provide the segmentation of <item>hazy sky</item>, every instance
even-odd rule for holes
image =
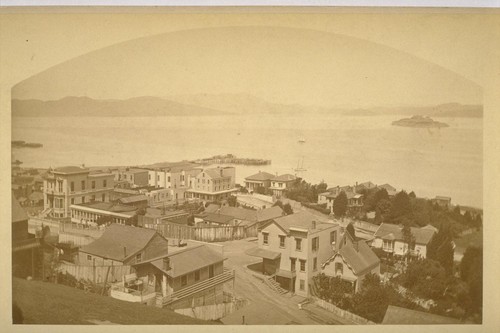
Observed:
[[[480,86],[454,72],[405,52],[380,44],[342,35],[305,29],[274,27],[252,27],[221,27],[180,31],[132,40],[86,54],[51,68],[20,83],[12,91],[12,98],[58,99],[70,95],[106,99],[122,99],[139,96],[164,96],[180,94],[195,94],[242,93],[254,95],[277,103],[357,107],[411,105],[429,105],[452,102],[479,105],[482,101],[482,90]]]

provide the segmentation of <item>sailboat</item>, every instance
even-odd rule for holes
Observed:
[[[306,141],[304,137],[300,137],[302,138],[299,138],[298,142],[301,143],[305,143]]]
[[[298,173],[307,171],[308,170],[304,168],[304,157],[302,157],[302,164],[299,158],[299,160],[297,166],[298,167],[293,170],[297,173]]]

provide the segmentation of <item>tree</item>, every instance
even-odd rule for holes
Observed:
[[[347,210],[348,201],[346,193],[342,190],[337,197],[334,200],[332,209],[336,217],[341,217],[345,215]]]
[[[381,199],[377,204],[375,211],[375,222],[376,224],[380,224],[386,220],[389,213],[390,213],[392,205],[390,201],[387,199]]]
[[[96,222],[99,226],[105,224],[111,223],[113,220],[111,216],[107,216],[103,215],[104,216],[100,216],[97,220],[96,218]]]
[[[293,210],[290,204],[289,203],[285,203],[287,204],[284,204],[282,210],[283,208],[283,210],[286,215],[290,215],[293,214]]]
[[[346,232],[349,233],[353,240],[356,240],[355,231],[355,229],[352,223],[349,223],[346,228]]]
[[[277,200],[273,205],[273,207],[275,206],[279,206],[282,210],[283,208],[283,202],[282,204],[281,200]]]
[[[416,195],[414,191],[413,191],[411,192],[410,192],[408,196],[410,197],[408,198],[415,199],[416,199]]]
[[[402,279],[403,281],[403,286],[408,288],[417,295],[421,297],[435,299],[442,297],[447,285],[447,278],[445,270],[438,261],[427,259],[421,259],[419,260],[411,261],[408,265],[407,269]]]
[[[409,258],[410,254],[411,254],[410,250],[414,250],[415,244],[416,239],[415,238],[411,231],[410,223],[406,222],[408,223],[405,223],[402,229],[402,234],[404,243],[406,243],[408,247],[408,249],[406,253],[405,252],[405,257]]]
[[[238,206],[237,197],[233,195],[232,195],[228,197],[227,201],[229,206],[232,207],[236,207]]]
[[[397,193],[392,201],[392,205],[390,214],[390,218],[393,223],[400,223],[403,218],[412,219],[411,215],[412,211],[411,206],[410,199],[408,195],[405,191],[400,191],[402,192]]]
[[[195,222],[194,215],[190,214],[187,219],[187,224],[190,226],[194,226]]]
[[[469,304],[468,312],[473,314],[482,312],[482,306],[483,298],[482,300],[483,287],[482,283],[483,277],[483,252],[482,248],[476,247],[468,247],[465,252],[460,264],[460,278],[467,283],[469,290],[470,303]]]
[[[452,240],[453,242],[453,234],[451,228],[451,223],[444,221],[441,225],[438,232],[434,237],[430,243],[428,249],[428,258],[438,261],[445,269],[447,274],[452,274],[453,272],[454,250]]]

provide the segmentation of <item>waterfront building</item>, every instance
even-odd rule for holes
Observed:
[[[44,185],[43,189],[44,201],[44,207],[43,216],[49,216],[57,218],[66,218],[70,217],[70,205],[99,201],[102,202],[110,202],[110,194],[113,190],[114,186],[114,176],[110,173],[99,171],[91,171],[83,166],[68,166],[53,169],[49,169],[48,173],[44,176]]]
[[[253,192],[255,190],[260,187],[265,188],[269,188],[271,185],[271,179],[275,178],[275,175],[265,172],[263,172],[259,171],[258,173],[245,178],[245,187],[249,192]]]
[[[293,175],[289,174],[283,174],[283,175],[272,177],[271,182],[270,188],[273,194],[276,198],[280,198],[283,196],[283,192],[288,188],[292,186],[292,184],[296,181],[297,177]]]
[[[196,176],[189,179],[189,188],[186,192],[187,198],[197,199],[205,201],[218,201],[226,199],[233,193],[237,191],[235,184],[235,167],[215,167],[217,168],[202,169]]]

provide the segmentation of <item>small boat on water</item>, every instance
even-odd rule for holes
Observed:
[[[305,143],[306,142],[305,138],[301,138],[297,141],[300,143]]]

